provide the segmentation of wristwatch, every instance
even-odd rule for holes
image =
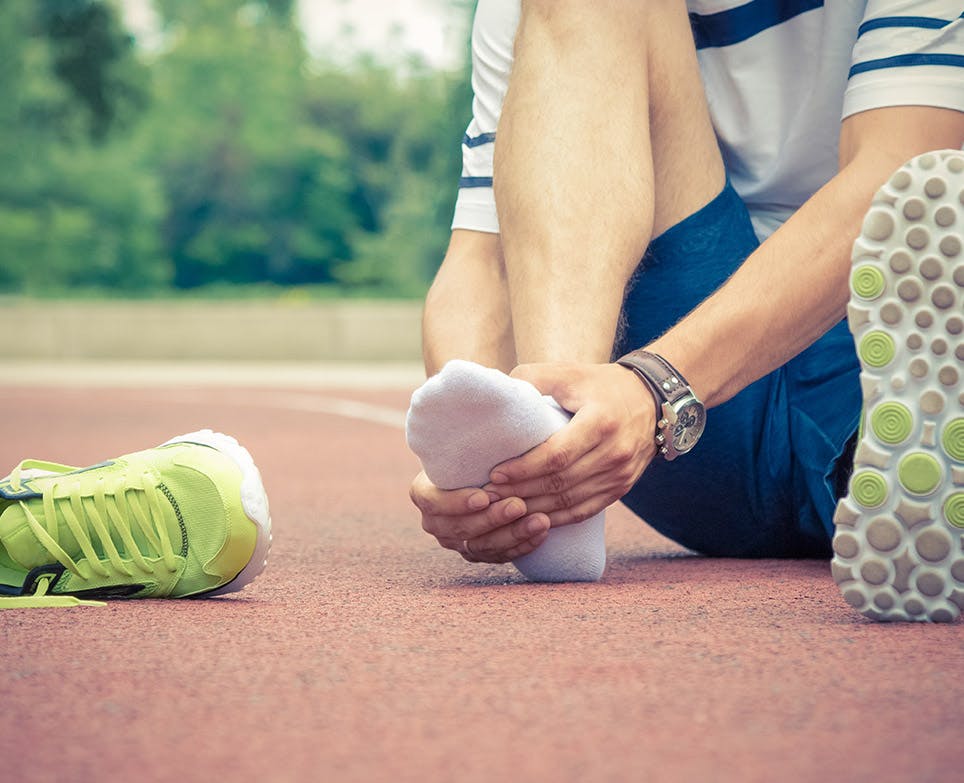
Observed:
[[[706,420],[705,408],[681,374],[659,355],[642,350],[637,350],[620,357],[616,363],[633,370],[653,392],[657,409],[657,428],[655,437],[658,453],[668,462],[693,449],[704,431]]]

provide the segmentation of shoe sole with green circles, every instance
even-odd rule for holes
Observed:
[[[847,495],[839,501],[834,519],[832,574],[847,603],[866,616],[878,620],[949,622],[959,617],[964,605],[964,393],[961,382],[964,363],[964,152],[948,150],[918,156],[899,169],[877,193],[854,247],[848,319],[862,369],[863,421]]]

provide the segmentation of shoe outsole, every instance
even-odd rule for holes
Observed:
[[[206,429],[176,437],[165,442],[162,446],[180,443],[192,443],[206,446],[216,449],[234,461],[242,472],[240,495],[241,503],[247,517],[257,526],[258,532],[254,553],[248,563],[234,579],[222,586],[203,594],[206,598],[240,591],[265,570],[272,542],[272,526],[267,497],[259,471],[250,454],[234,437]]]
[[[847,495],[839,501],[834,519],[832,574],[846,602],[866,616],[878,620],[949,622],[958,618],[964,605],[964,394],[961,383],[964,365],[964,152],[948,150],[918,156],[899,169],[877,193],[854,247],[848,318],[861,366],[864,420]]]

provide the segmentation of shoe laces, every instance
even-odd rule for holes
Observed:
[[[20,596],[6,596],[0,597],[0,610],[23,608],[40,608],[86,606],[95,606],[102,607],[107,605],[104,601],[84,600],[72,595],[63,595],[49,594],[48,592],[55,577],[51,574],[42,574],[37,579],[32,593]]]
[[[154,477],[146,470],[136,475],[125,472],[95,476],[69,473],[46,481],[42,491],[43,522],[37,519],[26,501],[20,499],[19,504],[34,535],[49,554],[75,576],[86,581],[88,577],[59,543],[61,519],[76,541],[93,574],[108,578],[111,572],[94,547],[94,537],[98,541],[106,559],[114,569],[128,577],[136,575],[132,565],[145,574],[154,574],[159,562],[149,562],[148,556],[155,557],[173,574],[177,571],[177,561],[164,518],[161,498]],[[41,471],[47,474],[66,467],[26,460],[15,468],[9,477],[12,488],[20,492],[25,472]],[[153,551],[146,554],[139,549],[131,528],[136,527]],[[128,558],[122,557],[112,534],[118,537]]]

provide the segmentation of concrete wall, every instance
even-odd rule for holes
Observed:
[[[129,359],[152,360],[188,359],[265,360],[417,360],[420,356],[421,302],[369,301],[306,302],[302,301],[72,301],[0,300],[0,359]]]

